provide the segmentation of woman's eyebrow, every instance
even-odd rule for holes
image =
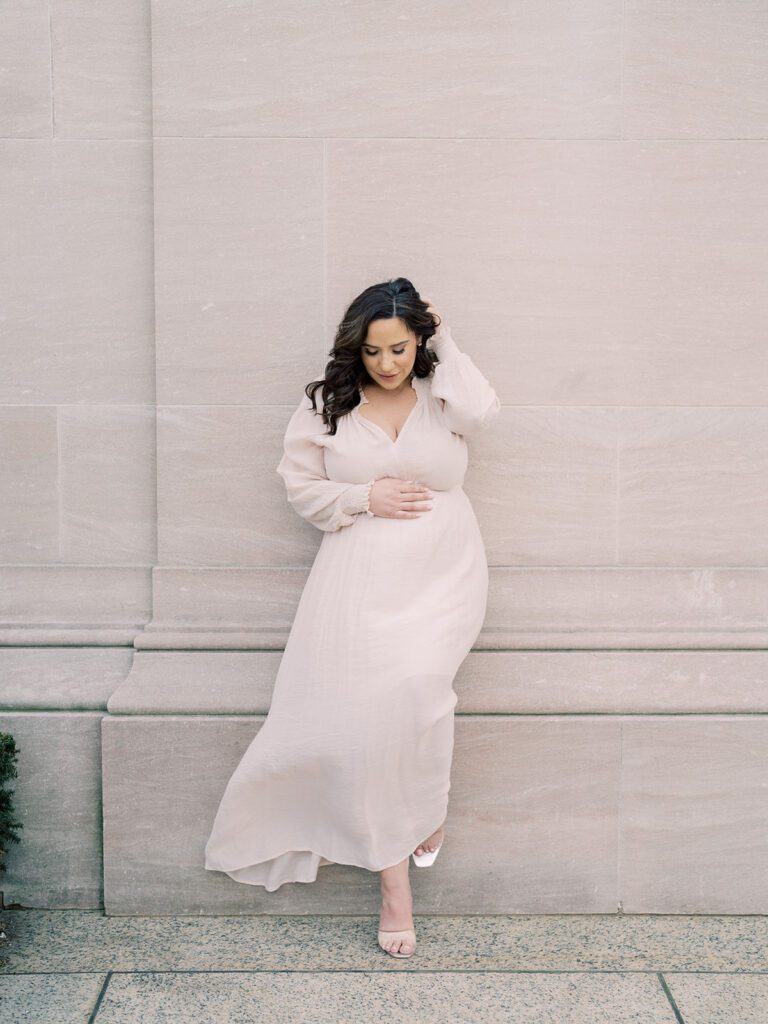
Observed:
[[[389,346],[390,348],[394,347],[398,345],[406,344],[410,339],[407,338],[402,341],[400,341]],[[365,347],[370,348],[376,348],[378,347],[368,343],[365,343]]]

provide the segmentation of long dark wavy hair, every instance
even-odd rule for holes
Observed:
[[[440,324],[428,310],[428,303],[423,300],[414,286],[408,279],[402,277],[369,286],[350,303],[338,327],[330,357],[325,368],[325,378],[308,383],[304,389],[315,410],[329,427],[328,434],[336,434],[338,418],[351,411],[360,401],[359,389],[368,376],[360,353],[367,336],[369,324],[378,319],[399,318],[419,339],[413,370],[413,376],[429,377],[438,358],[426,348],[426,341],[435,334]],[[322,387],[322,409],[318,412],[314,394]]]

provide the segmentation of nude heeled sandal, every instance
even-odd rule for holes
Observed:
[[[395,931],[380,930],[378,932],[378,943],[381,948],[390,955],[397,958],[407,958],[413,955],[415,951],[416,940],[415,929],[410,929]],[[390,936],[402,938],[412,943],[414,948],[410,953],[394,952],[387,950],[382,941],[382,936]],[[391,939],[386,941],[393,941]]]
[[[402,958],[406,958],[412,956],[415,951],[416,938],[414,929],[409,929],[398,931],[388,931],[380,929],[378,933],[378,943],[384,951],[395,957]],[[385,948],[382,942],[382,935],[390,935],[399,936],[414,943],[414,950],[410,953],[391,952]],[[419,855],[412,853],[413,861],[417,866],[424,867],[431,866],[434,862],[444,842],[445,838],[435,850]]]
[[[442,847],[443,843],[442,843],[434,850],[430,852],[426,852],[420,855],[412,854],[413,860],[416,865],[420,867],[427,867],[432,865],[435,861],[439,852]]]

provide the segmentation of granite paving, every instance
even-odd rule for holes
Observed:
[[[395,960],[376,944],[377,918],[367,916],[114,917],[97,911],[12,909],[1,911],[8,937],[0,946],[0,1019],[3,1024],[162,1024],[191,1021],[197,1024],[291,1024],[304,1021],[322,1024],[369,1021],[468,1024],[630,1024],[768,1024],[768,916],[563,915],[415,916],[418,949],[411,959]]]

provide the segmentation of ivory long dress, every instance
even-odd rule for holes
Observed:
[[[455,674],[480,632],[486,611],[488,576],[486,552],[474,510],[462,486],[468,461],[466,438],[485,429],[501,408],[496,392],[444,327],[429,343],[440,359],[429,378],[410,378],[418,398],[396,440],[355,408],[337,421],[337,434],[331,437],[305,394],[288,423],[278,473],[283,477],[290,506],[324,533],[305,585],[278,670],[269,713],[227,784],[205,850],[205,868],[273,892],[287,882],[315,882],[320,865],[340,863],[378,871],[402,861],[446,819],[454,736]],[[413,520],[373,516],[367,508],[372,480],[386,475],[419,481],[433,490],[432,509]]]

